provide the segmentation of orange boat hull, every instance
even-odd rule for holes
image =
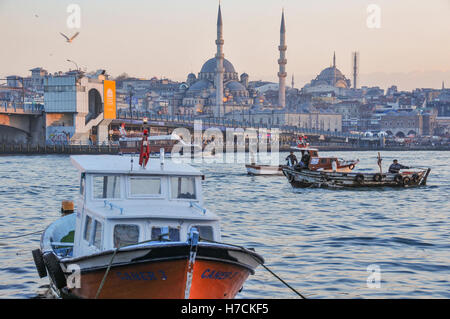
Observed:
[[[185,298],[186,282],[189,262],[185,259],[177,260],[148,262],[112,267],[109,272],[98,298],[103,299],[179,299]],[[249,270],[244,267],[228,263],[199,259],[195,261],[189,298],[194,299],[225,299],[234,298],[239,291],[250,274]],[[80,288],[66,290],[67,296],[82,298],[94,298],[105,274],[106,269],[82,273]]]

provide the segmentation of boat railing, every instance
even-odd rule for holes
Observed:
[[[198,204],[194,202],[190,202],[190,207],[191,207],[195,208],[199,210],[204,214],[206,214],[206,209],[201,206]]]
[[[104,200],[104,207],[109,206],[111,210],[114,208],[119,210],[121,215],[123,214],[124,208],[121,207],[117,205],[106,200]]]

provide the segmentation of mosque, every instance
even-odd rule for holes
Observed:
[[[334,92],[339,95],[346,95],[344,91],[351,89],[351,81],[345,77],[345,75],[337,68],[336,63],[336,55],[334,52],[333,57],[333,62],[331,66],[326,68],[320,72],[320,74],[314,79],[303,87],[303,92],[308,93]]]
[[[270,102],[267,93],[249,84],[249,75],[245,73],[239,75],[231,62],[224,57],[223,20],[222,22],[221,6],[219,5],[217,21],[217,38],[215,42],[217,49],[215,56],[205,62],[197,75],[190,73],[180,87],[181,91],[177,93],[177,97],[172,112],[176,114],[222,118],[245,121],[256,123],[296,125],[333,131],[342,131],[342,115],[331,113],[323,114],[316,111],[312,113],[302,110],[294,110],[286,108],[286,66],[287,62],[286,55],[287,50],[284,11],[282,13],[280,31],[280,42],[278,47],[279,55],[277,62],[279,66],[278,77],[278,84],[273,84],[272,94],[274,98]],[[322,90],[346,89],[350,88],[350,81],[336,68],[336,59],[334,55],[332,66],[325,69],[309,84],[305,88],[313,91]]]
[[[224,43],[223,36],[223,24],[220,4],[219,4],[217,23],[217,38],[215,42],[217,47],[217,52],[215,56],[205,62],[197,76],[193,73],[188,74],[186,82],[182,84],[183,93],[178,108],[179,113],[196,115],[207,114],[212,114],[216,117],[223,117],[226,113],[238,111],[245,111],[256,105],[261,105],[264,101],[264,95],[253,89],[249,88],[249,74],[243,73],[239,76],[231,62],[224,58],[223,47]],[[285,67],[286,63],[285,54],[286,49],[285,42],[284,12],[283,12],[281,29],[280,58],[278,62],[280,66],[280,71],[278,74],[280,80],[279,91],[283,97],[285,94],[285,80],[286,76]],[[284,97],[280,101],[284,103]]]

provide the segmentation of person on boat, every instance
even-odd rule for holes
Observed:
[[[310,156],[308,151],[305,151],[303,154],[302,159],[301,157],[301,162],[303,163],[305,167],[308,167],[310,159]]]
[[[286,157],[286,160],[289,166],[296,166],[294,165],[298,164],[298,162],[297,158],[293,152],[292,150],[290,153],[291,154]]]
[[[402,169],[410,169],[408,168],[410,167],[399,164],[397,159],[394,159],[393,162],[394,163],[390,165],[389,169],[389,173],[397,174]]]

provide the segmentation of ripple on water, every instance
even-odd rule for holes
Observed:
[[[426,152],[381,152],[386,164],[395,157],[405,164],[416,163],[433,168],[426,187],[405,190],[385,188],[376,190],[366,189],[357,190],[293,189],[283,176],[248,176],[242,164],[195,164],[206,176],[203,186],[205,206],[216,211],[221,219],[223,241],[254,248],[261,253],[270,269],[307,296],[314,298],[450,298],[448,275],[450,269],[450,236],[449,230],[450,208],[447,199],[450,189],[450,173],[447,167],[450,160],[450,152],[437,152],[433,158]],[[0,237],[41,230],[59,216],[60,201],[77,197],[78,175],[67,156],[41,156],[27,157],[17,156],[12,161],[10,157],[0,157],[0,205]],[[0,241],[0,296],[11,298],[29,298],[41,296],[43,280],[39,279],[34,267],[30,251],[39,247],[39,235],[32,235],[26,238]],[[238,298],[294,298],[298,297],[261,267],[248,280]],[[357,152],[351,153],[325,152],[345,158],[359,158],[361,162],[357,168],[362,171],[378,170],[375,152]],[[370,289],[366,287],[368,265],[379,265],[382,275],[382,288]],[[281,154],[283,160],[288,154]]]

